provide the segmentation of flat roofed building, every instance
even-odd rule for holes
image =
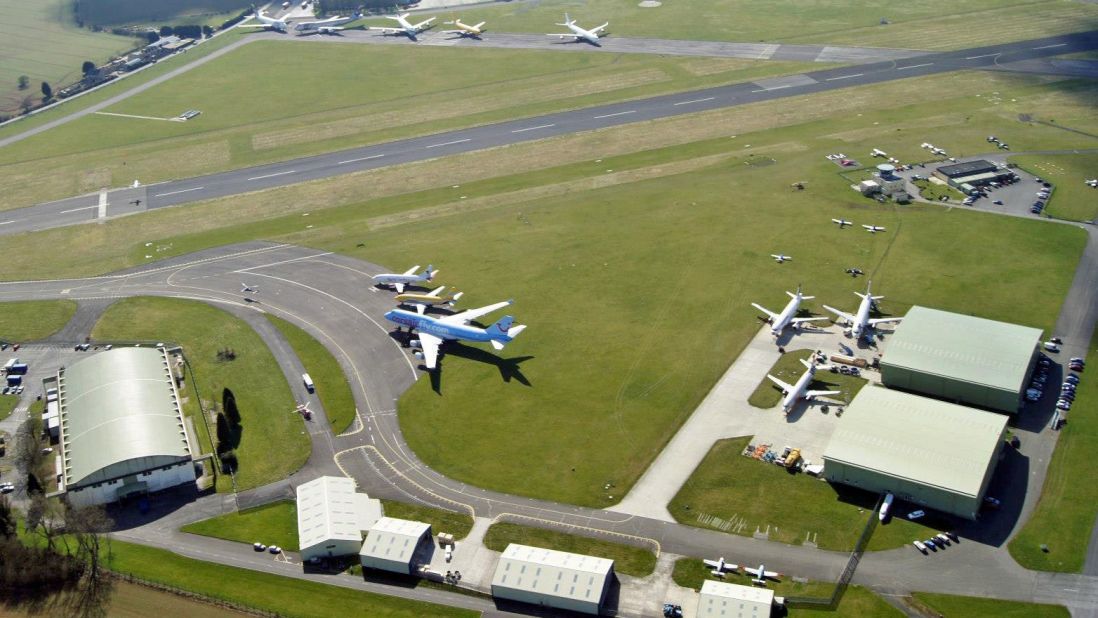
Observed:
[[[1037,357],[1041,334],[1038,329],[916,306],[912,308],[897,327],[880,362],[882,382],[888,386],[927,394],[946,399],[1011,413],[1017,412],[1022,405],[1024,392]]]
[[[560,609],[598,615],[601,611],[612,581],[614,561],[609,559],[522,545],[511,543],[503,552],[496,567],[491,586],[493,597]]]
[[[774,602],[774,593],[771,589],[706,580],[703,584],[699,597],[697,611],[692,615],[698,618],[769,618]]]
[[[963,162],[954,164],[941,166],[936,169],[934,173],[945,180],[998,171],[999,169],[997,165],[987,160],[975,160],[973,161]]]
[[[899,499],[970,519],[976,518],[1005,440],[1007,420],[1005,416],[875,386],[866,386],[847,407],[824,453],[824,477],[830,481],[860,488],[876,493],[891,492]]]
[[[430,551],[433,547],[431,524],[382,516],[370,529],[359,553],[361,566],[405,574],[410,574],[416,571],[421,564],[430,563]]]
[[[380,501],[356,492],[354,482],[351,478],[324,476],[303,484],[297,488],[297,517],[300,552],[303,560],[356,554],[360,549],[364,534],[384,515]]]
[[[164,349],[127,347],[94,354],[60,370],[57,375],[61,453],[63,457],[63,487],[71,503],[80,506],[107,503],[134,494],[157,491],[195,480],[192,445],[183,416],[168,357]]]

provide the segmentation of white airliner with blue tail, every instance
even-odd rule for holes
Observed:
[[[437,317],[400,309],[392,309],[383,316],[388,320],[418,333],[418,340],[412,342],[412,346],[420,349],[422,354],[417,353],[417,357],[421,357],[427,370],[434,370],[437,366],[439,350],[444,341],[455,341],[490,342],[496,350],[501,350],[525,329],[525,325],[513,326],[514,318],[508,314],[486,329],[468,325],[472,320],[511,305],[513,301],[509,300],[447,316]]]
[[[416,265],[404,273],[384,273],[372,276],[375,285],[383,285],[392,286],[399,294],[403,293],[406,285],[409,285],[430,282],[439,271],[433,269],[433,265],[429,265],[422,273],[417,274],[420,265]]]

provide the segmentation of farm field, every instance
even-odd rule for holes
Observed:
[[[4,16],[0,23],[0,114],[13,115],[18,112],[23,98],[30,95],[36,103],[43,97],[39,85],[44,81],[48,82],[56,93],[63,86],[76,81],[81,77],[81,66],[86,59],[100,64],[121,53],[139,46],[142,42],[135,38],[119,36],[104,32],[97,33],[76,26],[68,0],[39,0],[32,2],[13,0],[0,0],[0,13]],[[22,75],[29,76],[29,87],[25,90],[18,90],[18,78]]]
[[[259,337],[246,323],[226,312],[197,301],[146,297],[121,300],[110,306],[93,329],[93,339],[155,340],[181,344],[198,381],[180,395],[187,397],[185,407],[198,405],[193,393],[196,387],[203,400],[203,409],[207,411],[221,405],[226,388],[234,394],[242,419],[242,430],[235,451],[240,464],[236,474],[236,488],[242,490],[267,484],[284,478],[303,464],[309,455],[309,440],[301,431],[301,417],[290,412],[294,409],[293,397],[271,353]],[[233,489],[229,475],[218,475],[218,491],[229,491]],[[220,361],[218,351],[231,348],[236,354],[235,360]],[[187,410],[195,415],[195,425],[202,425],[200,412],[191,407]]]
[[[977,0],[954,2],[939,0],[902,4],[865,0],[851,2],[824,0],[808,4],[794,0],[715,0],[701,5],[667,1],[657,8],[646,8],[631,0],[602,0],[596,4],[577,0],[543,0],[536,3],[513,3],[459,11],[466,24],[487,19],[487,27],[497,32],[557,32],[553,24],[561,22],[566,11],[583,27],[591,28],[609,20],[611,36],[756,42],[813,43],[938,50],[957,49],[1091,29],[1098,18],[1098,8],[1064,0],[1050,2]],[[886,18],[890,23],[882,26],[881,19]]]
[[[1044,212],[1056,218],[1080,221],[1093,221],[1098,218],[1098,190],[1085,184],[1084,180],[1098,178],[1098,154],[1072,154],[1070,155],[1024,155],[1010,158],[1011,162],[1041,177],[1054,185],[1054,192]]]
[[[65,299],[64,301],[23,301],[0,303],[0,340],[11,342],[33,341],[43,339],[57,332],[67,324],[76,311],[77,303]]]
[[[335,434],[345,432],[354,420],[356,408],[352,392],[341,367],[328,349],[306,332],[295,325],[267,313],[267,318],[282,332],[314,382],[316,392],[322,403],[329,422]]]

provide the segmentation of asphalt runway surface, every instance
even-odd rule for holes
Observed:
[[[1040,61],[1052,56],[1098,49],[1098,30],[978,48],[925,55],[906,60],[892,60],[817,71],[581,109],[407,139],[214,174],[109,192],[106,209],[98,208],[99,194],[83,196],[0,212],[0,234],[13,234],[93,221],[97,219],[272,188],[366,170],[592,130],[839,89],[960,70],[991,69],[1028,61]]]

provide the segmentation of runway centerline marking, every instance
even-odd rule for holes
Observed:
[[[205,187],[194,187],[191,188],[173,191],[158,194],[154,194],[154,197],[160,197],[167,196],[184,193],[197,190],[203,189]]]
[[[97,209],[100,207],[97,205],[92,205],[94,206],[89,206],[81,207],[62,211],[58,214],[64,214],[81,211],[82,210],[93,209]]]
[[[627,111],[619,112],[604,115],[594,116],[595,119],[599,119],[612,117],[626,115],[636,113],[636,110],[631,110]]]
[[[351,159],[343,161],[340,161],[336,164],[341,165],[346,164],[368,160],[380,158],[386,156],[383,154],[378,154],[369,156]]]
[[[923,67],[927,66],[931,66],[935,63],[923,63],[925,64],[910,65],[899,67],[895,70],[903,70]]]
[[[786,85],[777,86],[769,88],[764,88],[752,91],[753,93],[773,91],[774,90],[779,90],[789,88],[793,86],[791,83]]]
[[[471,141],[471,138],[466,138],[464,139],[456,140],[437,144],[429,145],[424,148],[426,149],[435,148],[450,145],[462,143]]]
[[[0,225],[7,225],[16,222],[16,220],[10,220],[8,221],[0,222]]]
[[[685,101],[678,102],[673,104],[675,106],[704,102],[713,100],[717,97],[707,97],[705,98],[697,99]]]
[[[518,133],[540,129],[549,128],[555,126],[555,124],[546,124],[513,130],[512,129],[511,133]]]
[[[1038,50],[1045,49],[1062,47],[1067,45],[1067,43],[1063,43],[1059,44],[1054,44],[1036,47],[1032,48],[1034,50]]]
[[[296,170],[290,170],[286,171],[280,172],[248,178],[247,180],[252,181],[256,180],[263,179],[285,175],[295,173]]]
[[[965,60],[969,60],[989,57],[993,57],[1001,54],[999,53],[992,53],[990,54],[986,54],[968,57],[965,58]]]
[[[834,77],[825,79],[825,81],[834,81],[863,76],[865,73],[861,73],[857,74],[853,74]]]

